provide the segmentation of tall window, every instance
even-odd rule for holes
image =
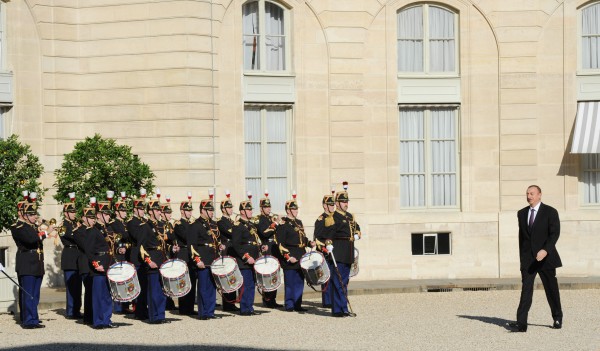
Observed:
[[[458,15],[450,10],[434,5],[423,4],[406,8],[399,11],[397,15],[397,33],[398,69],[399,73],[449,74],[457,74],[457,42],[456,38]]]
[[[583,188],[584,204],[600,204],[600,154],[582,154],[583,166]]]
[[[405,108],[401,107],[399,121],[400,149],[400,195],[402,207],[456,207],[458,203],[459,186],[457,169],[459,165],[458,154],[458,110],[454,107],[427,107]]]
[[[261,0],[246,3],[243,7],[243,37],[244,71],[285,71],[287,68],[287,48],[289,40],[286,34],[289,20],[287,20],[288,12],[286,9],[274,2]]]
[[[581,10],[581,21],[582,25],[581,30],[582,35],[581,42],[581,67],[584,69],[600,69],[600,3],[596,3]]]
[[[274,209],[282,210],[285,202],[289,197],[291,184],[290,174],[292,149],[291,141],[292,111],[289,106],[258,106],[248,105],[245,107],[244,120],[245,160],[246,188],[254,194],[253,201],[253,206],[258,206],[258,200],[265,189],[269,189],[269,198]]]

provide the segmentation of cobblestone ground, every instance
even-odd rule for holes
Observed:
[[[562,330],[551,329],[551,317],[543,291],[535,291],[528,333],[511,333],[504,325],[514,317],[519,298],[519,291],[452,292],[351,296],[351,303],[358,318],[331,318],[328,311],[319,308],[319,301],[313,300],[304,302],[310,311],[303,314],[257,308],[261,315],[248,317],[219,312],[223,319],[203,321],[167,312],[170,324],[152,325],[123,316],[113,316],[113,321],[121,327],[111,330],[94,330],[87,326],[62,317],[63,310],[42,311],[41,317],[47,328],[34,330],[22,330],[11,315],[0,315],[0,349],[13,350],[167,350],[298,350],[548,350],[600,350],[600,290],[565,290],[561,292],[564,314],[564,326]]]

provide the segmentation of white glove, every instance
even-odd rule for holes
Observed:
[[[334,248],[333,245],[327,245],[326,248],[328,252],[332,252]]]
[[[358,234],[354,234],[354,240],[357,241],[360,239],[359,235]]]

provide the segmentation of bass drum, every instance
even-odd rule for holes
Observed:
[[[354,251],[354,260],[350,268],[350,272],[349,276],[352,277],[358,275],[359,271],[359,252],[357,248],[355,246]]]
[[[129,302],[137,298],[141,291],[141,289],[136,270],[134,265],[125,261],[112,264],[107,271],[107,276],[111,293],[112,299],[118,302]]]
[[[191,282],[187,265],[182,259],[171,259],[166,261],[161,265],[159,270],[163,286],[163,291],[165,295],[172,297],[182,297],[189,293],[191,289]]]

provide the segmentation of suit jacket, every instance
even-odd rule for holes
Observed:
[[[560,234],[560,222],[557,210],[550,206],[541,203],[533,224],[529,229],[528,220],[530,205],[518,211],[519,236],[520,270],[527,270],[533,268],[540,270],[557,268],[562,266],[561,260],[555,246]],[[537,262],[535,258],[541,249],[546,250],[548,254],[541,262]]]

